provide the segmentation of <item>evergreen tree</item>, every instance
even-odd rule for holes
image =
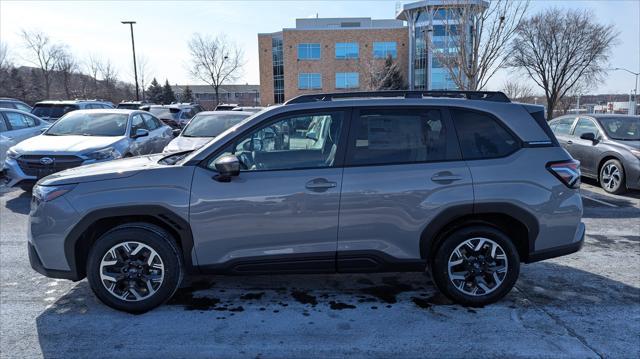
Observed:
[[[379,76],[380,80],[378,90],[401,90],[406,88],[403,76],[401,71],[397,64],[393,60],[391,56],[388,56],[385,61],[384,65]]]
[[[189,86],[186,86],[182,94],[181,95],[181,102],[191,103],[195,101],[194,100],[192,91]]]
[[[147,90],[147,97],[149,101],[159,104],[163,102],[163,89],[154,77],[150,85]]]
[[[163,103],[168,104],[175,102],[176,102],[176,97],[167,79],[162,89],[162,91]]]

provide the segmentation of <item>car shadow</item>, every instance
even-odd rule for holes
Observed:
[[[607,192],[606,196],[610,196],[612,198],[626,199],[631,198],[636,199],[640,199],[640,191],[638,190],[628,190],[628,191],[620,195],[608,194]],[[581,181],[581,182],[598,188],[601,189],[600,185],[597,180],[589,178],[583,177],[582,176]]]
[[[199,279],[179,290],[167,304],[141,315],[133,315],[113,310],[99,303],[92,294],[86,281],[82,281],[38,316],[36,320],[40,347],[45,358],[131,355],[136,356],[145,355],[140,350],[156,350],[160,353],[177,353],[190,343],[197,342],[200,352],[215,355],[217,346],[236,345],[241,341],[263,340],[265,347],[292,340],[305,328],[324,327],[333,320],[348,320],[351,326],[364,325],[363,330],[371,333],[386,332],[389,316],[421,321],[426,326],[433,322],[450,321],[460,326],[460,332],[467,330],[460,322],[494,320],[501,317],[510,317],[515,321],[504,325],[530,325],[535,331],[536,321],[526,323],[533,310],[540,315],[558,310],[599,317],[597,311],[605,311],[610,315],[624,317],[632,306],[637,306],[640,299],[640,288],[569,266],[550,262],[542,262],[523,267],[516,288],[500,302],[483,308],[468,308],[453,304],[438,292],[424,273],[347,274],[339,275],[288,275],[243,277],[223,276],[212,279]],[[215,330],[224,330],[226,338],[236,338],[233,343],[222,342],[215,334]],[[256,325],[262,334],[279,328],[268,336],[246,337],[250,329],[255,333]],[[633,336],[635,332],[631,331],[626,336]]]
[[[24,214],[28,214],[30,211],[30,207],[31,193],[25,191],[19,190],[23,192],[19,194],[19,196],[10,199],[6,201],[5,207],[11,211],[15,213]]]

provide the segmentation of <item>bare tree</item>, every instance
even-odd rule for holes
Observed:
[[[502,90],[509,98],[513,100],[517,100],[521,101],[533,97],[534,93],[532,86],[525,83],[511,79],[506,81],[503,85]]]
[[[101,62],[99,66],[99,70],[102,81],[105,88],[105,97],[110,98],[112,97],[118,80],[118,72],[115,67],[108,58],[107,60]]]
[[[0,41],[0,71],[4,71],[9,69],[11,67],[11,63],[9,53],[9,51],[6,43]]]
[[[547,118],[551,120],[555,108],[560,100],[581,81],[590,82],[596,81],[606,73],[606,65],[612,48],[616,41],[618,34],[612,25],[603,25],[593,22],[595,17],[591,11],[580,9],[548,9],[524,21],[518,29],[517,37],[513,43],[513,54],[512,65],[524,69],[535,83],[544,90],[547,104]]]
[[[96,96],[98,92],[98,77],[100,73],[100,70],[102,66],[102,63],[98,56],[94,54],[90,54],[88,58],[85,63],[85,66],[92,80],[91,93],[94,96]]]
[[[66,97],[68,99],[72,98],[72,89],[71,82],[73,74],[77,72],[78,68],[78,64],[72,54],[67,50],[63,48],[60,53],[56,68],[61,77]]]
[[[60,45],[53,43],[47,35],[39,31],[28,31],[23,29],[21,32],[21,36],[28,51],[27,60],[38,67],[44,83],[45,91],[44,95],[49,99],[52,76],[56,68],[62,49]]]
[[[515,0],[493,0],[487,5],[484,1],[462,0],[459,7],[451,9],[450,5],[436,10],[436,15],[440,9],[447,14],[442,20],[444,27],[444,50],[442,45],[436,46],[432,40],[430,47],[443,49],[443,51],[435,51],[433,56],[447,71],[449,76],[461,90],[482,90],[498,69],[505,67],[509,57],[509,45],[528,8],[528,0],[519,1]]]
[[[140,81],[140,84],[142,92],[142,99],[146,101],[146,86],[148,79],[152,77],[149,62],[147,57],[143,55],[138,55],[137,60],[137,69],[138,77]]]
[[[216,95],[216,106],[219,102],[219,89],[223,84],[234,81],[238,79],[243,65],[243,51],[234,44],[228,41],[224,35],[216,37],[205,36],[195,33],[189,42],[189,46],[191,58],[191,64],[190,71],[192,76],[212,86]]]

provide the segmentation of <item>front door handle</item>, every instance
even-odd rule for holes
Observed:
[[[310,190],[315,191],[324,191],[337,186],[337,182],[331,182],[324,178],[319,178],[308,181],[305,186],[305,187]]]
[[[449,183],[456,181],[462,180],[464,178],[461,176],[453,174],[450,172],[440,172],[442,173],[438,173],[431,177],[431,180],[435,182],[448,184]]]
[[[567,142],[566,140],[566,144],[570,145],[574,143],[573,142],[572,140],[568,140]]]

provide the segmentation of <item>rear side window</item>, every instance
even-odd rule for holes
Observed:
[[[8,130],[4,119],[0,113],[0,133],[5,132]]]
[[[442,111],[437,109],[414,109],[398,110],[373,109],[361,111],[353,126],[352,131],[355,135],[351,139],[346,162],[351,165],[366,165],[412,163],[452,160],[458,159],[459,155],[453,135],[453,129],[449,127],[444,119]]]
[[[479,112],[456,109],[452,109],[451,112],[454,121],[458,136],[460,145],[464,159],[468,160],[504,157],[516,151],[520,146],[519,141],[504,128],[490,115]]]
[[[33,119],[16,112],[8,112],[4,112],[6,117],[12,130],[17,130],[35,126],[35,123]]]
[[[574,118],[565,118],[561,119],[555,120],[551,122],[550,126],[555,135],[567,135],[570,133],[574,120]]]

